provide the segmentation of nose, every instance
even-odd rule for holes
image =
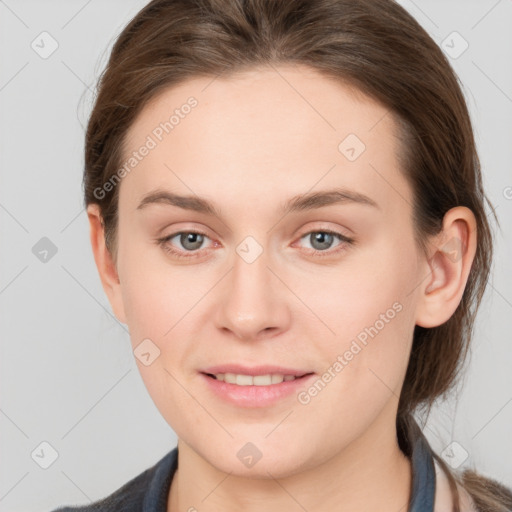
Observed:
[[[233,267],[223,281],[221,296],[217,298],[218,304],[216,319],[217,328],[231,333],[238,339],[248,341],[273,337],[289,328],[291,315],[288,303],[291,294],[276,274],[276,270],[269,267],[265,251],[255,261],[249,262],[239,255],[235,254]]]

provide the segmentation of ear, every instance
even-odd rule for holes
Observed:
[[[105,243],[105,237],[103,221],[98,204],[92,204],[87,207],[87,211],[90,227],[90,239],[95,260],[103,288],[108,298],[114,313],[119,321],[126,324],[126,319],[122,297],[121,286],[115,262],[113,261],[112,256]]]
[[[459,206],[451,209],[444,215],[442,232],[434,238],[430,245],[429,257],[425,264],[425,272],[430,277],[421,284],[421,291],[416,310],[416,325],[428,328],[439,326],[448,320],[453,314],[461,301],[476,251],[477,243],[477,233],[476,220],[472,211],[466,207]]]

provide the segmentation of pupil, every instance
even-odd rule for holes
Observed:
[[[202,242],[202,235],[201,235],[197,233],[189,233],[185,234],[181,234],[181,242],[183,246],[184,247],[193,250],[201,247]],[[190,242],[191,246],[189,244]]]
[[[312,246],[317,250],[329,248],[330,244],[332,243],[332,239],[333,235],[329,233],[325,233],[319,232],[320,233],[313,234],[313,241]],[[315,247],[315,244],[319,241],[320,245],[319,247]]]

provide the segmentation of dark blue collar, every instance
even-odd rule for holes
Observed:
[[[412,445],[411,463],[412,469],[412,479],[411,500],[408,512],[434,512],[434,503],[436,483],[436,476],[433,455],[429,444],[423,433],[418,428],[416,436],[413,440]]]

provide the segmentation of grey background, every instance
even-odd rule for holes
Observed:
[[[100,283],[90,247],[87,218],[82,206],[81,188],[84,128],[91,105],[93,88],[116,36],[147,0],[44,0],[0,0],[0,223],[1,227],[0,304],[1,320],[0,511],[48,511],[62,504],[85,503],[104,497],[154,463],[176,445],[176,437],[151,400],[138,373],[126,328],[115,320]],[[463,41],[452,34],[456,30],[469,44],[467,51],[450,60],[462,81],[473,119],[487,190],[502,224],[502,232],[497,231],[497,253],[493,277],[477,320],[470,363],[457,398],[442,404],[431,414],[424,431],[438,454],[455,441],[447,460],[472,468],[512,486],[512,390],[510,333],[512,326],[512,277],[509,268],[512,252],[512,169],[512,2],[508,0],[448,1],[404,0],[399,2],[422,24],[441,47],[451,46],[453,56],[463,49]],[[30,45],[46,30],[59,45],[55,52],[43,59]],[[44,236],[51,240],[58,252],[49,252],[45,263],[35,256]],[[41,442],[49,443],[59,456],[46,470],[40,466],[50,462],[51,450]],[[46,39],[44,48],[48,51],[51,41]]]

